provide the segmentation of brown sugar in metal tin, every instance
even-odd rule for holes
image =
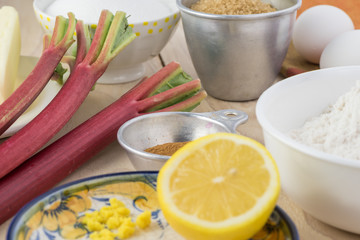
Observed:
[[[197,11],[213,14],[230,15],[239,15],[258,14],[272,12],[277,10],[271,4],[265,3],[260,0],[200,0],[192,5],[191,4],[191,9]]]

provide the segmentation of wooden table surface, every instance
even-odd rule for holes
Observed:
[[[306,240],[351,240],[360,239],[360,235],[351,234],[332,227],[318,221],[302,210],[290,199],[282,192],[278,201],[278,205],[285,210],[295,223],[298,229],[301,239]],[[108,147],[91,159],[59,184],[90,176],[115,172],[133,171],[134,169],[123,149],[117,142],[112,142]],[[0,7],[7,5],[15,7],[19,13],[20,19],[22,42],[21,54],[25,56],[34,56],[39,57],[42,49],[42,38],[43,32],[35,17],[32,6],[32,0],[0,0]],[[137,82],[133,82],[115,85],[107,85],[97,84],[95,91],[92,91],[75,115],[59,134],[54,137],[55,139],[61,136],[115,100]],[[197,76],[189,55],[185,40],[181,21],[174,35],[163,50],[159,56],[146,62],[146,75],[150,76],[161,68],[163,63],[168,63],[172,61],[178,61],[182,66],[185,71],[195,78]],[[226,109],[237,109],[246,112],[249,116],[249,120],[246,124],[239,126],[237,130],[242,134],[257,140],[263,142],[262,130],[256,119],[255,112],[256,101],[240,102],[234,102],[222,101],[209,96],[193,111],[200,112],[205,112]],[[0,226],[0,240],[6,239],[6,235],[8,227],[11,221],[11,219]],[[291,63],[293,55],[289,54],[287,57]]]

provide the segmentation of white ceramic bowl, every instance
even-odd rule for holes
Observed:
[[[172,35],[180,18],[180,14],[175,2],[171,0],[156,0],[161,4],[168,8],[168,13],[165,17],[163,13],[156,18],[146,19],[143,21],[138,21],[139,17],[135,18],[135,22],[131,21],[131,15],[138,15],[137,13],[124,11],[129,15],[129,25],[132,26],[137,38],[120,53],[110,64],[107,70],[104,74],[97,82],[107,84],[127,82],[139,79],[144,75],[145,71],[143,64],[146,61],[158,55],[164,47]],[[46,33],[51,33],[54,27],[56,16],[48,14],[47,9],[50,4],[56,0],[34,0],[33,5],[36,17]],[[139,4],[136,9],[140,11],[154,11],[154,9],[143,9],[143,5]],[[66,12],[71,11],[74,13],[77,19],[77,7],[76,9],[69,6]],[[97,22],[87,22],[86,19],[81,19],[86,23],[96,27]],[[68,16],[65,14],[57,14],[59,15]],[[83,14],[78,11],[78,15]],[[59,9],[59,12],[65,11]]]
[[[301,127],[308,118],[320,115],[327,106],[335,103],[338,97],[349,91],[360,78],[360,66],[349,66],[317,70],[297,75],[284,80],[274,85],[264,92],[259,99],[256,108],[256,114],[259,122],[263,129],[265,145],[272,154],[278,165],[280,173],[282,187],[286,194],[307,212],[316,218],[326,223],[351,232],[360,233],[360,161],[343,158],[328,154],[299,143],[289,137],[288,132],[293,129]]]

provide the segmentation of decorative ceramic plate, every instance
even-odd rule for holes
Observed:
[[[46,107],[59,91],[61,87],[57,82],[53,81],[49,81],[49,82],[38,97],[30,106],[27,111],[22,114],[0,137],[1,138],[8,137],[14,134],[29,122],[36,116]],[[29,74],[32,70],[36,64],[39,58],[27,56],[21,56],[20,58],[18,74],[17,85],[21,84],[21,83]]]
[[[151,210],[151,225],[143,230],[137,228],[134,235],[128,239],[149,239],[153,240],[158,239],[169,239],[173,240],[182,239],[167,223],[159,207],[157,198],[156,189],[157,172],[125,172],[92,177],[80,180],[61,186],[50,191],[35,199],[20,210],[13,220],[9,228],[7,240],[22,240],[89,239],[89,232],[86,227],[82,224],[80,219],[88,212],[97,211],[104,206],[109,205],[109,199],[114,198],[122,201],[130,210],[132,219],[134,219],[145,210]],[[298,240],[299,238],[295,226],[285,212],[277,207],[262,230],[251,239],[256,240]]]

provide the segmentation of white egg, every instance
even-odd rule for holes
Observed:
[[[336,37],[327,45],[322,53],[320,60],[320,68],[326,68],[339,66],[356,65],[360,65],[360,30],[352,30],[354,31],[349,31],[341,34]]]
[[[342,33],[350,30],[354,30],[354,25],[350,17],[342,10],[336,7],[328,5],[317,5],[306,10],[299,16],[294,25],[292,38],[294,46],[298,53],[308,61],[317,64],[319,63],[322,52],[328,43],[335,37]]]

